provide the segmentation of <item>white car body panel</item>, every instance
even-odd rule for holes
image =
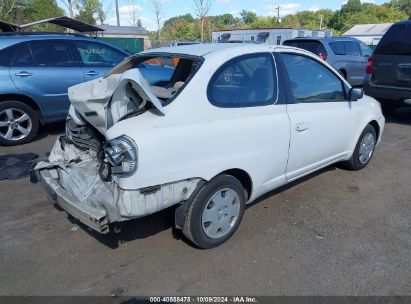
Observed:
[[[179,202],[180,197],[186,197],[194,191],[193,181],[201,180],[208,181],[219,174],[228,170],[240,169],[251,178],[252,188],[248,203],[268,192],[298,178],[338,161],[349,159],[364,128],[371,122],[378,124],[379,130],[378,143],[385,124],[378,101],[366,96],[357,101],[302,104],[287,104],[284,93],[279,95],[276,104],[252,107],[222,108],[212,105],[207,96],[207,87],[216,70],[232,58],[249,53],[271,53],[284,51],[303,54],[331,67],[313,54],[298,49],[263,45],[199,45],[155,50],[146,53],[179,53],[205,57],[202,66],[171,103],[164,107],[141,80],[135,78],[135,68],[122,74],[115,73],[131,67],[129,62],[125,62],[112,70],[106,78],[76,86],[69,91],[72,102],[71,115],[75,115],[74,107],[82,114],[88,111],[97,111],[97,116],[86,119],[102,133],[107,141],[125,135],[133,140],[137,147],[138,155],[138,168],[132,176],[120,178],[114,175],[112,182],[116,187],[118,193],[127,192],[127,203],[121,203],[120,216],[137,217],[152,213]],[[121,79],[134,80],[156,107],[137,116],[118,121],[107,129],[105,108],[110,98],[121,100]],[[156,196],[143,200],[133,196],[137,190],[161,185],[161,193],[170,193],[170,197]],[[137,208],[132,205],[134,201],[141,200],[141,206]],[[179,193],[188,184],[189,192]],[[158,203],[164,198],[168,202],[165,206]],[[156,201],[156,207],[150,206],[150,201]],[[120,96],[114,97],[116,91],[120,92]],[[277,73],[281,70],[277,62]],[[341,76],[337,75],[349,87]],[[116,202],[122,202],[121,196]],[[173,188],[173,183],[179,186]]]
[[[149,85],[138,69],[130,69],[121,74],[115,74],[79,84],[68,89],[68,93],[71,104],[81,113],[83,117],[87,117],[89,122],[103,134],[107,128],[107,115],[106,111],[110,100],[113,100],[111,113],[113,117],[113,123],[117,122],[119,119],[127,113],[126,108],[128,100],[126,100],[125,87],[130,82],[134,90],[147,102],[151,102],[157,110],[164,114],[164,111],[161,102],[152,92]],[[89,115],[86,113],[96,113],[96,115]]]
[[[246,54],[246,50],[233,47],[222,53],[210,53],[200,70],[173,103],[164,108],[166,116],[159,116],[151,112],[120,122],[105,132],[108,140],[125,134],[135,140],[138,145],[145,146],[139,150],[139,165],[138,174],[129,178],[116,180],[122,189],[131,189],[138,187],[145,187],[194,177],[198,177],[209,180],[218,174],[230,169],[240,168],[249,174],[253,182],[252,196],[249,201],[288,182],[335,162],[350,158],[360,134],[372,116],[382,115],[377,107],[375,113],[370,113],[368,117],[360,112],[353,114],[353,110],[369,109],[371,100],[367,97],[355,102],[277,105],[245,108],[217,108],[209,102],[207,96],[207,86],[199,84],[208,83],[216,70],[225,62],[234,57]],[[301,133],[294,129],[299,123],[311,123],[310,129]],[[311,54],[293,48],[293,52],[303,54],[331,67]],[[274,52],[283,48],[261,46],[261,52]],[[157,148],[159,141],[166,148],[167,154]],[[351,135],[357,130],[360,132],[355,138]],[[258,52],[253,48],[249,48],[248,53]],[[156,168],[162,168],[161,172],[153,168],[153,163]],[[229,139],[230,145],[224,144]]]

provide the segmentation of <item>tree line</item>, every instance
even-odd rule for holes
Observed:
[[[225,14],[214,16],[208,16],[209,12],[214,2],[210,0],[190,0],[193,5],[193,13],[174,17],[167,20],[162,20],[164,0],[146,0],[147,4],[156,20],[157,30],[150,32],[150,37],[153,41],[194,40],[210,41],[212,31],[240,28],[269,28],[273,27],[317,29],[326,29],[333,30],[334,34],[340,34],[357,24],[393,22],[408,18],[411,14],[411,0],[392,0],[381,5],[370,3],[363,3],[359,0],[350,0],[337,11],[325,9],[314,11],[303,11],[288,15],[279,20],[274,16],[259,16],[251,11],[243,10],[238,17],[231,14]],[[42,19],[64,15],[66,9],[70,17],[92,24],[104,24],[109,10],[112,6],[108,6],[107,11],[103,11],[103,1],[107,1],[110,5],[115,0],[61,0],[57,3],[57,0],[0,0],[0,20],[7,21],[18,24],[27,23]],[[130,20],[134,20],[132,25],[142,25],[134,8],[137,0],[128,0],[128,6],[130,10]],[[45,23],[34,28],[36,30],[49,30],[60,31],[64,29]]]
[[[0,20],[18,24],[23,24],[32,22],[53,17],[57,17],[65,15],[65,10],[59,6],[56,0],[0,0]],[[103,9],[101,0],[61,0],[60,3],[66,7],[70,16],[76,19],[90,24],[103,23],[106,18],[106,14]],[[49,24],[42,24],[33,28],[34,30],[43,31],[64,31],[64,28]]]
[[[259,16],[254,12],[245,10],[241,11],[240,16],[236,17],[230,14],[204,17],[202,21],[195,15],[187,14],[171,18],[165,21],[163,27],[157,31],[149,33],[154,41],[161,30],[162,39],[166,41],[181,40],[201,40],[201,31],[203,28],[205,40],[211,41],[211,35],[213,31],[243,28],[270,28],[274,27],[285,28],[326,29],[332,30],[335,35],[341,34],[358,24],[389,23],[409,18],[411,15],[411,0],[391,0],[390,2],[379,5],[371,3],[362,3],[361,0],[350,0],[342,6],[340,10],[334,11],[327,9],[323,9],[315,11],[303,11],[288,15],[280,20],[275,16]]]

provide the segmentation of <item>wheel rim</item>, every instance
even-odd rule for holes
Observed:
[[[205,234],[212,239],[216,239],[224,237],[232,231],[239,218],[241,208],[239,195],[233,190],[228,188],[224,188],[214,193],[205,205],[202,216],[202,228]]]
[[[14,108],[10,108],[0,111],[0,137],[7,140],[11,141],[15,141],[23,139],[28,136],[32,128],[32,122],[31,118],[27,113],[22,110]]]
[[[376,140],[374,134],[370,133],[367,133],[363,138],[360,145],[359,154],[359,162],[363,165],[367,164],[371,158],[374,150]]]

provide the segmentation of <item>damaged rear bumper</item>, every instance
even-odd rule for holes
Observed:
[[[65,210],[69,214],[84,224],[98,232],[106,235],[109,231],[109,223],[106,211],[90,207],[81,203],[81,202],[68,192],[61,186],[58,183],[52,176],[48,170],[42,170],[36,172],[38,178],[46,192],[50,200]]]
[[[104,234],[108,233],[110,229],[109,224],[115,223],[146,216],[183,202],[187,201],[203,180],[199,178],[194,178],[145,188],[127,189],[121,189],[113,177],[112,182],[104,182],[99,175],[100,162],[97,160],[96,153],[90,150],[82,150],[62,137],[56,141],[48,160],[38,162],[32,173],[32,181],[40,181],[49,198],[69,214],[84,224],[98,232]]]

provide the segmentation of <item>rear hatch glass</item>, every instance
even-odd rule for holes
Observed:
[[[372,78],[373,82],[378,85],[385,85],[401,87],[409,87],[411,83],[411,22],[403,22],[393,25],[383,37],[377,47],[374,53],[375,62],[375,66]]]
[[[327,52],[324,46],[321,42],[313,40],[288,40],[283,43],[283,45],[299,48],[309,51],[321,57],[323,56],[327,56]]]

